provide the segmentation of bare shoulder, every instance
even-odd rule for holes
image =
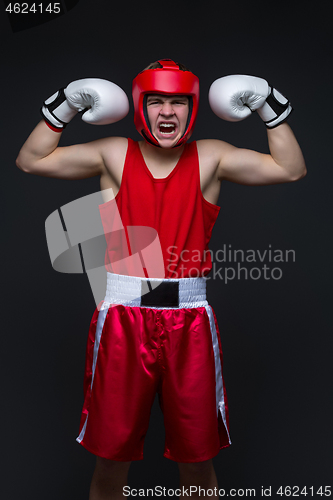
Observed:
[[[230,149],[231,145],[224,141],[216,139],[206,139],[202,140],[197,140],[197,147],[200,160],[204,166],[205,165],[210,166],[211,168],[215,165],[216,169],[219,164],[225,153]]]
[[[102,156],[106,171],[112,176],[117,175],[117,172],[122,169],[125,159],[128,146],[128,139],[123,137],[108,137],[100,140],[100,148]]]
[[[201,191],[205,199],[211,203],[216,204],[219,196],[221,183],[219,177],[219,166],[227,148],[228,148],[228,144],[223,141],[211,139],[201,140],[197,141],[197,147],[199,160],[200,178]]]
[[[118,162],[122,160],[126,154],[127,149],[128,145],[128,139],[123,137],[109,137],[99,140],[101,153],[103,157],[104,163],[108,166]]]
[[[121,182],[124,165],[128,146],[128,139],[123,137],[108,137],[100,140],[100,149],[103,160],[103,171],[101,175],[101,188],[106,189],[111,187],[116,193],[119,189]]]
[[[223,141],[215,139],[206,139],[197,141],[197,145],[199,160],[201,176],[202,179],[212,179],[213,177],[218,178],[218,169],[222,163],[223,159],[228,152],[233,146]]]

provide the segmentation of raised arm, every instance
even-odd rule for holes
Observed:
[[[64,147],[58,146],[61,134],[53,131],[46,125],[44,121],[41,121],[32,132],[22,147],[16,161],[17,166],[23,171],[31,174],[49,177],[67,179],[81,179],[103,174],[105,162],[104,164],[105,151],[112,149],[112,145],[123,138],[108,138],[95,141],[88,143]]]
[[[254,151],[235,147],[223,142],[215,141],[215,148],[217,152],[218,170],[218,176],[220,180],[224,179],[242,184],[257,185],[291,182],[300,179],[306,175],[306,167],[302,152],[293,132],[285,121],[292,110],[291,106],[287,99],[274,89],[270,88],[266,81],[260,78],[250,77],[243,75],[234,75],[217,80],[212,86],[210,92],[210,103],[213,110],[219,117],[231,121],[241,120],[252,114],[256,110],[266,124],[270,154],[264,154]]]
[[[128,111],[128,100],[123,91],[113,83],[96,79],[87,79],[74,82],[65,89],[58,92],[45,101],[42,111],[45,119],[40,122],[27,139],[20,151],[16,161],[18,167],[25,172],[45,176],[72,179],[84,178],[102,174],[104,166],[104,160],[105,152],[112,150],[113,144],[117,145],[119,141],[125,141],[121,138],[109,138],[82,144],[65,147],[58,146],[63,129],[77,112],[86,110],[82,116],[83,120],[89,123],[100,124],[112,123],[124,117]]]

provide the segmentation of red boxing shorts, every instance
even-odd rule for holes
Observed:
[[[85,398],[77,441],[93,454],[116,461],[142,460],[144,440],[148,427],[151,408],[157,391],[164,418],[165,432],[165,457],[178,462],[198,462],[210,459],[218,454],[219,450],[231,444],[228,425],[228,409],[222,373],[222,351],[216,319],[213,311],[206,301],[206,280],[202,278],[156,280],[117,275],[108,273],[107,293],[103,304],[96,309],[91,322],[87,345],[84,387]],[[143,295],[147,283],[151,291]]]

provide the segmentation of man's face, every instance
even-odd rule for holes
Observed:
[[[152,133],[158,141],[161,147],[166,148],[171,148],[175,146],[184,133],[187,121],[189,110],[189,100],[187,96],[182,96],[154,94],[147,97],[147,111]]]

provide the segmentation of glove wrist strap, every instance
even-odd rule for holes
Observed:
[[[62,88],[45,101],[41,109],[41,112],[46,122],[50,125],[61,131],[77,113],[78,111],[69,106],[64,90],[64,88]]]
[[[277,89],[271,88],[270,94],[268,95],[264,104],[258,111],[259,115],[264,122],[267,128],[273,128],[279,125],[285,121],[293,110],[293,109],[288,99],[281,94]]]

